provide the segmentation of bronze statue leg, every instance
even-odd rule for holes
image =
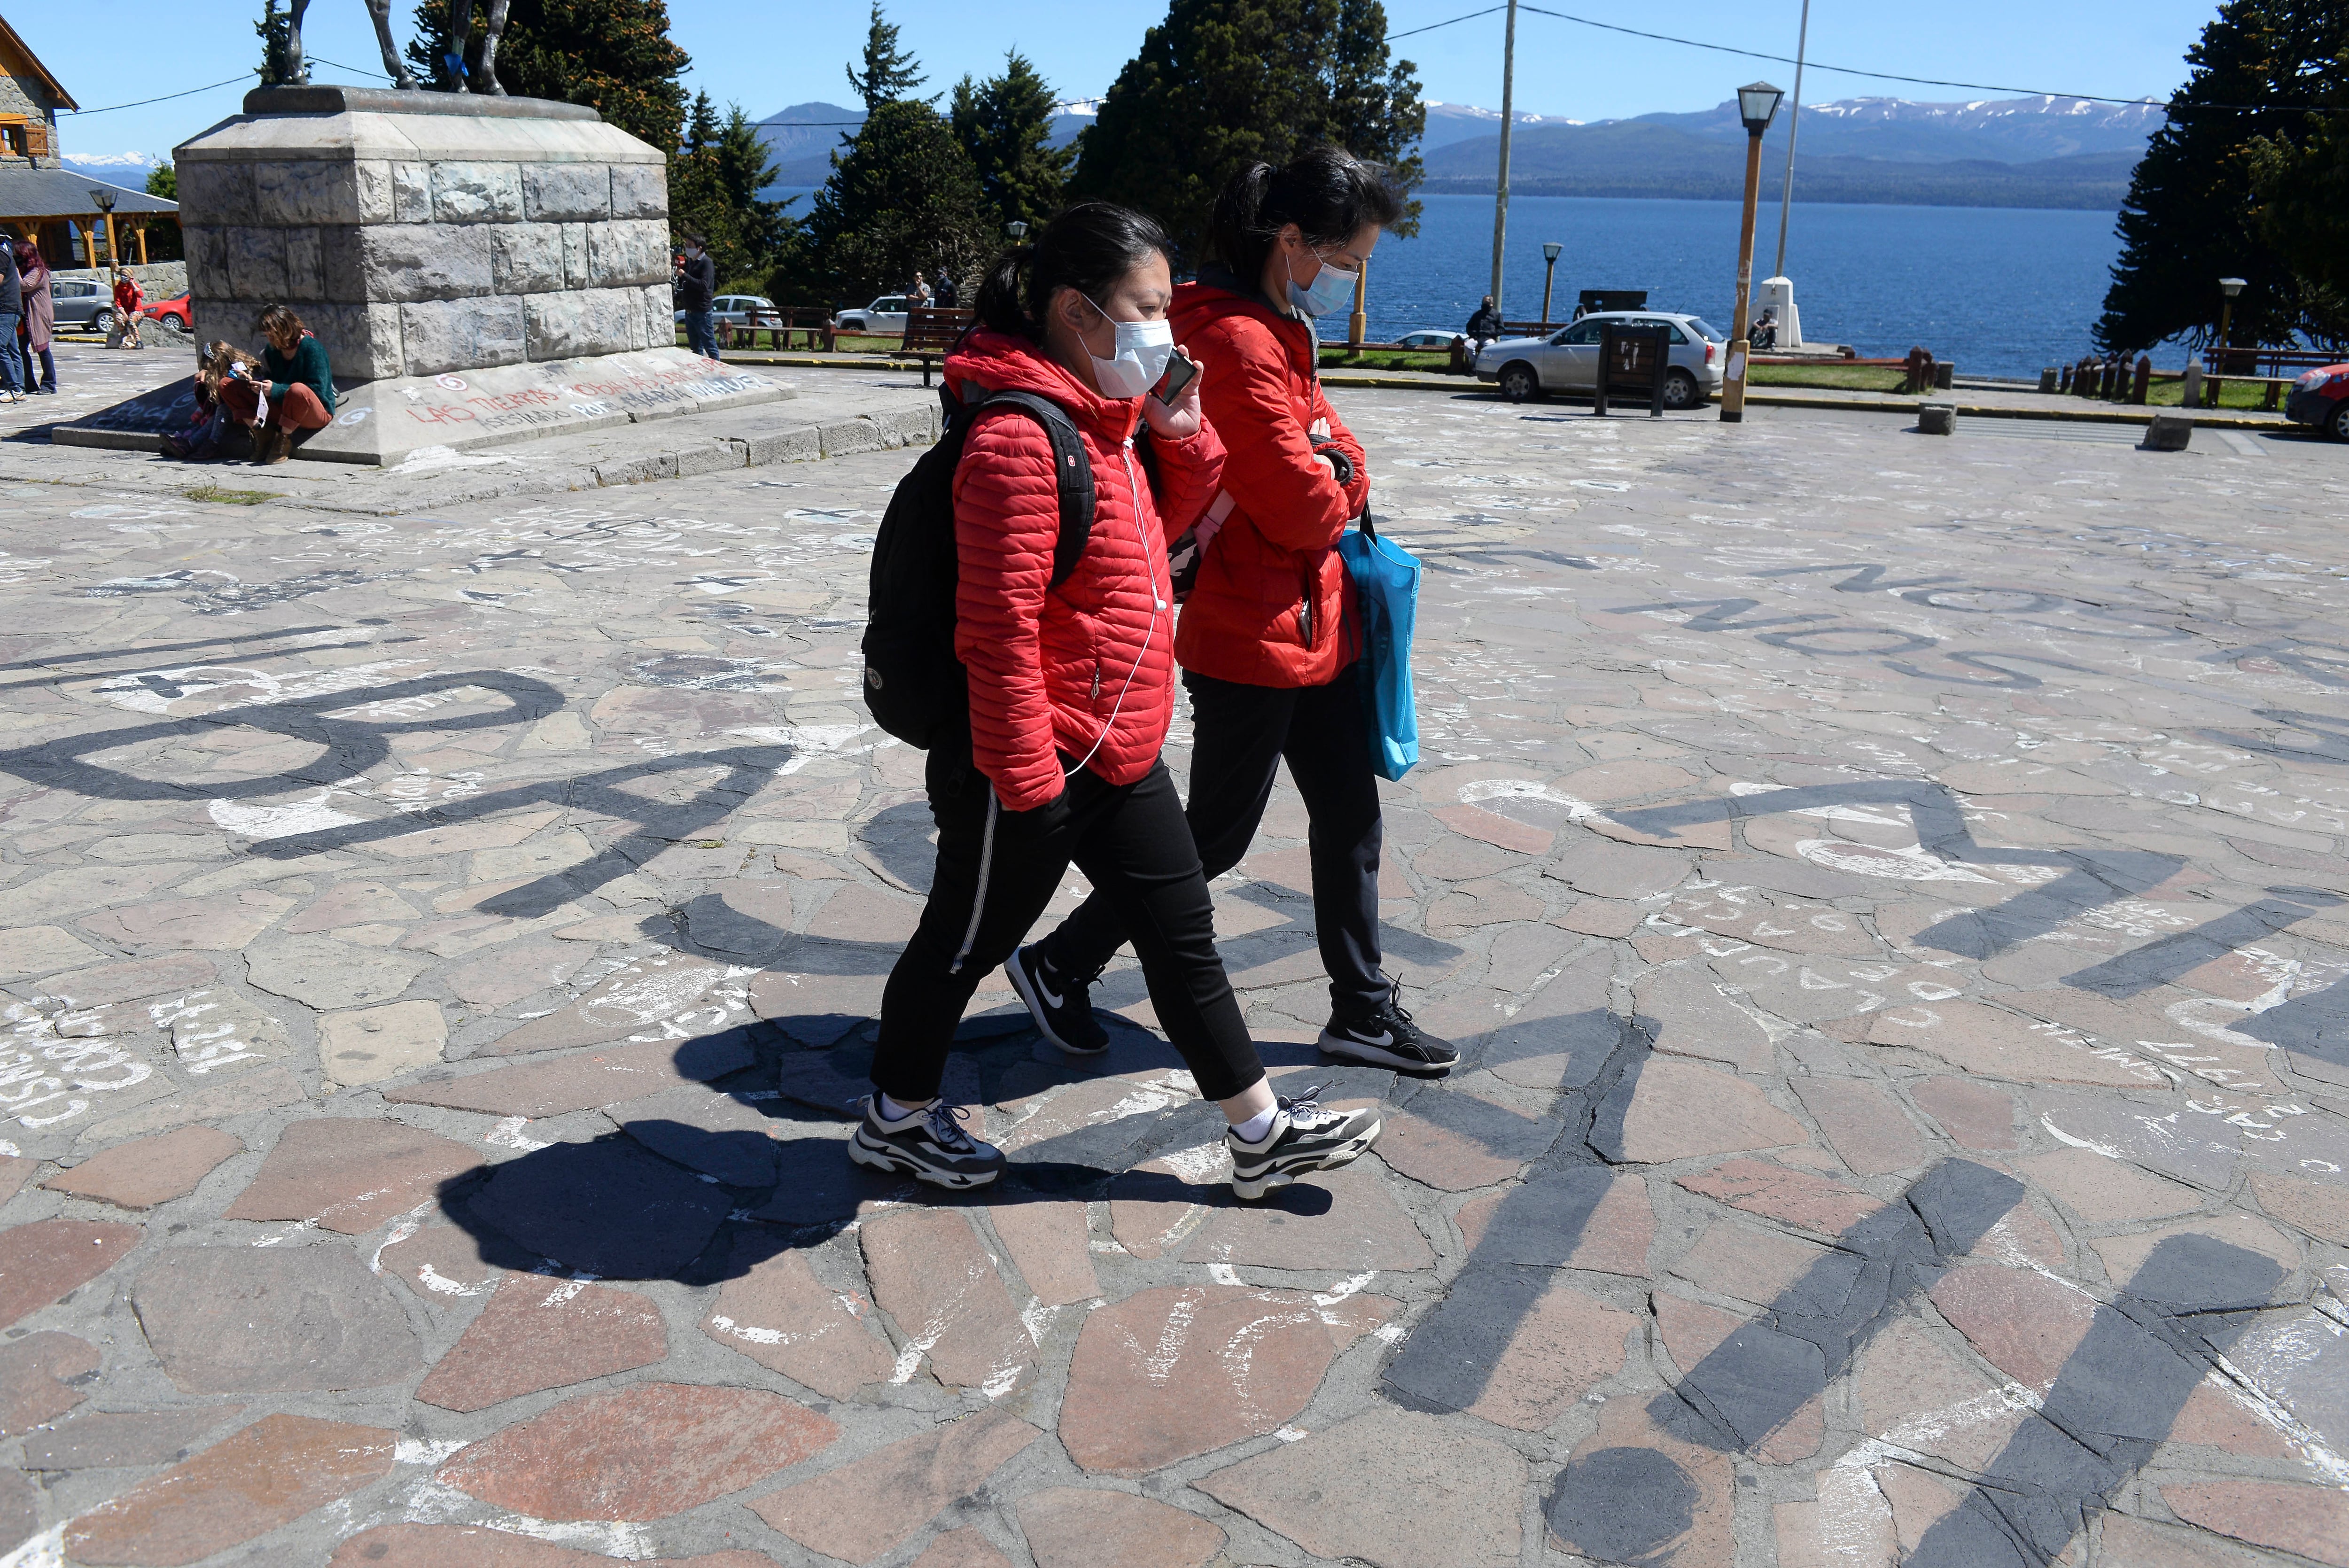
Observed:
[[[471,90],[495,96],[507,96],[497,77],[496,54],[508,15],[510,0],[489,0],[486,15],[486,32],[479,77],[471,85]]]
[[[309,0],[290,0],[287,61],[287,86],[308,86],[308,77],[302,39],[302,23]]]
[[[389,27],[390,0],[367,0],[367,7],[373,20],[387,72],[393,77],[397,88],[414,91],[419,87],[416,79],[396,46]],[[300,0],[305,5],[308,0]]]
[[[463,58],[471,30],[472,0],[451,0],[450,17],[450,53],[453,57],[453,68],[450,68],[450,90],[460,92],[470,90],[470,82],[463,66]]]

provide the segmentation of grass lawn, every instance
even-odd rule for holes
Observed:
[[[2220,408],[2252,410],[2266,407],[2266,382],[2262,379],[2230,379],[2220,385]],[[2183,382],[2178,379],[2167,380],[2156,379],[2148,387],[2147,406],[2178,407],[2183,404]],[[2287,381],[2275,407],[2280,409],[2284,397],[2290,396],[2291,383]]]
[[[1443,372],[1450,366],[1449,351],[1389,350],[1368,350],[1356,354],[1340,346],[1323,346],[1319,356],[1321,367],[1371,370],[1405,370]]]
[[[1879,366],[1845,366],[1827,363],[1816,365],[1752,365],[1749,371],[1748,386],[1773,386],[1890,393],[1899,391],[1905,376],[1899,369]]]

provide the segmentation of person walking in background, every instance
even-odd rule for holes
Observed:
[[[885,986],[869,1096],[848,1150],[854,1161],[954,1189],[985,1185],[1001,1173],[1004,1153],[965,1130],[939,1092],[950,1042],[981,977],[1011,954],[1074,861],[1114,920],[1132,928],[1159,1021],[1206,1098],[1225,1112],[1236,1195],[1252,1199],[1303,1172],[1345,1165],[1371,1146],[1381,1128],[1375,1111],[1335,1112],[1275,1097],[1215,946],[1211,897],[1162,752],[1174,711],[1166,538],[1203,514],[1223,479],[1224,451],[1200,410],[1196,377],[1169,405],[1152,396],[1174,355],[1166,237],[1151,220],[1107,202],[1071,207],[990,269],[978,293],[978,323],[946,361],[947,386],[968,405],[1000,391],[1043,398],[1069,415],[1092,468],[1096,511],[1082,552],[1062,581],[1052,582],[1061,524],[1054,448],[1037,415],[1008,407],[976,412],[952,475],[953,534],[958,560],[953,652],[967,668],[968,731],[931,746],[925,779],[938,832],[933,882],[923,914]]]
[[[1336,547],[1346,526],[1369,502],[1364,451],[1327,401],[1318,378],[1314,318],[1343,307],[1383,228],[1401,215],[1401,201],[1383,170],[1324,146],[1278,169],[1259,162],[1234,176],[1216,201],[1209,233],[1213,261],[1175,294],[1175,334],[1202,368],[1204,407],[1227,449],[1220,528],[1199,552],[1196,581],[1183,611],[1174,649],[1192,700],[1194,738],[1186,820],[1210,880],[1246,855],[1284,758],[1307,810],[1315,922],[1332,1009],[1319,1043],[1327,1055],[1431,1076],[1449,1070],[1458,1052],[1417,1028],[1381,967],[1377,901],[1382,831],[1351,582]],[[1045,1036],[1079,1055],[1106,1049],[1106,1034],[1092,1014],[1089,987],[1133,930],[1129,913],[1097,892],[1042,941],[1012,954],[1005,971]]]
[[[336,396],[327,352],[290,307],[274,303],[263,310],[257,323],[269,346],[262,356],[262,369],[267,379],[268,422],[255,438],[255,464],[276,464],[287,459],[296,440],[330,423],[336,407]]]
[[[958,304],[958,290],[950,270],[942,268],[934,291],[933,303],[936,309],[956,309]]]
[[[23,399],[26,378],[18,349],[18,322],[23,311],[22,283],[15,251],[14,233],[0,230],[0,398],[12,403]]]
[[[1479,308],[1467,322],[1464,334],[1468,340],[1472,357],[1485,346],[1501,336],[1505,328],[1492,295],[1485,295]]]
[[[705,239],[698,233],[686,234],[683,259],[678,263],[675,285],[676,308],[685,313],[688,346],[692,352],[712,361],[720,357],[715,332],[714,304],[717,279],[714,260],[707,253]]]
[[[139,313],[144,303],[143,292],[128,270],[118,266],[115,270],[112,294],[119,346],[127,349],[139,349],[142,347],[139,326]]]
[[[23,319],[26,330],[25,385],[27,391],[56,396],[57,387],[52,346],[55,315],[51,273],[35,241],[28,237],[16,240],[13,249],[20,277]],[[36,360],[41,372],[36,384],[33,373]]]

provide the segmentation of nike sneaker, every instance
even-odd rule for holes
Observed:
[[[1005,975],[1027,1007],[1044,1038],[1064,1052],[1078,1057],[1098,1056],[1108,1050],[1108,1035],[1094,1017],[1089,995],[1092,977],[1077,978],[1061,975],[1035,944],[1017,949],[1005,965]]]
[[[1392,994],[1378,1008],[1357,1018],[1334,1017],[1319,1037],[1319,1047],[1325,1055],[1385,1068],[1413,1077],[1441,1077],[1459,1062],[1459,1051],[1450,1044],[1422,1030]]]

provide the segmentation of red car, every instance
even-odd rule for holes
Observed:
[[[2287,418],[2294,422],[2315,427],[2337,440],[2349,441],[2349,361],[2307,371],[2296,382],[2284,406]]]
[[[140,320],[171,321],[181,333],[193,334],[189,293],[184,292],[176,297],[149,304],[138,312]]]

